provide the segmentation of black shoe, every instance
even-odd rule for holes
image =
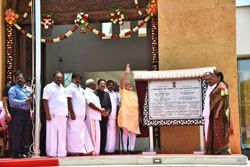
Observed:
[[[24,155],[20,154],[16,154],[15,156],[14,154],[14,158],[24,158]]]
[[[25,154],[25,157],[28,158],[32,157],[32,154],[29,152]]]
[[[123,151],[122,154],[129,154],[129,152],[127,151]]]
[[[100,152],[100,155],[108,155],[108,153],[104,151],[105,152]]]
[[[130,151],[130,154],[138,154],[138,153],[134,151]]]
[[[120,151],[116,150],[115,151],[113,154],[120,154]]]
[[[77,153],[71,153],[67,154],[67,156],[79,156],[79,154]]]

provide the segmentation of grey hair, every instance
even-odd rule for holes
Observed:
[[[213,75],[213,73],[209,71],[207,73],[206,71],[203,75],[209,74],[207,75]]]
[[[125,81],[125,86],[128,84],[126,83],[131,81],[128,80]]]
[[[93,84],[95,81],[93,79],[90,79],[86,80],[86,86],[89,87],[89,85]]]

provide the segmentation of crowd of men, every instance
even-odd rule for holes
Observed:
[[[72,77],[71,84],[65,88],[62,84],[63,76],[61,72],[58,71],[53,74],[53,81],[44,87],[42,95],[43,107],[46,114],[46,154],[50,157],[64,157],[68,155],[101,155],[120,153],[119,139],[120,131],[120,127],[123,131],[123,146],[124,153],[127,153],[127,137],[130,132],[132,146],[130,150],[133,154],[136,134],[140,134],[139,127],[139,119],[138,100],[136,95],[132,102],[126,99],[129,95],[123,98],[128,104],[121,105],[121,96],[116,82],[109,80],[107,82],[103,79],[99,79],[97,83],[92,79],[86,80],[86,89],[84,90],[81,85],[82,75],[78,72],[73,72]],[[14,158],[23,158],[31,156],[29,139],[30,129],[30,121],[33,117],[32,111],[34,98],[32,88],[26,85],[24,75],[18,71],[12,73],[13,79],[12,83],[7,85],[4,89],[3,96],[3,105],[8,126],[9,157]],[[121,85],[121,90],[126,89],[127,84],[128,90],[134,96],[131,88],[131,83],[126,81],[126,77],[130,69],[128,64]],[[131,111],[123,111],[119,112],[120,107],[128,105],[133,106],[132,103],[137,108],[129,114]],[[119,122],[129,122],[129,128],[124,125],[118,125]],[[135,118],[127,118],[127,116],[135,114]],[[132,131],[136,128],[136,132]],[[5,131],[5,126],[3,126]]]

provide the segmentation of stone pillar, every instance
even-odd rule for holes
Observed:
[[[5,27],[3,15],[3,8],[6,7],[7,3],[7,0],[1,0],[0,3],[0,48],[1,46],[0,53],[0,100],[2,100],[3,87],[5,86],[6,80],[6,49],[6,42],[5,31]]]
[[[204,1],[200,0],[158,0],[159,52],[159,70],[165,70],[186,69],[191,68],[208,67],[215,66],[217,70],[222,71],[225,77],[225,81],[229,84],[230,101],[230,105],[235,134],[230,140],[232,153],[235,154],[241,153],[240,140],[239,119],[238,102],[237,67],[236,44],[236,12],[235,1],[231,0],[208,0]],[[193,153],[195,147],[199,147],[199,126],[166,126],[161,128],[161,153]]]

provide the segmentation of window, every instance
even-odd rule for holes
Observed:
[[[241,138],[242,148],[250,148],[250,68],[249,63],[250,65],[250,59],[245,59],[241,60],[238,60],[238,72],[239,98],[239,102],[240,122],[240,126]]]
[[[106,22],[108,23],[102,23],[102,31],[103,33],[108,35],[112,35],[112,23],[110,22]],[[112,39],[109,37],[102,37],[102,39]]]
[[[146,37],[147,35],[147,23],[145,23],[140,29],[139,27],[138,33],[138,37]],[[138,23],[138,25],[143,21],[141,20],[139,20]]]
[[[66,87],[71,84],[71,81],[72,73],[64,73],[64,87]]]
[[[120,34],[123,34],[129,31],[130,31],[130,21],[124,21],[124,24],[122,25],[120,25]],[[120,38],[129,38],[132,36],[130,35],[126,36]]]

